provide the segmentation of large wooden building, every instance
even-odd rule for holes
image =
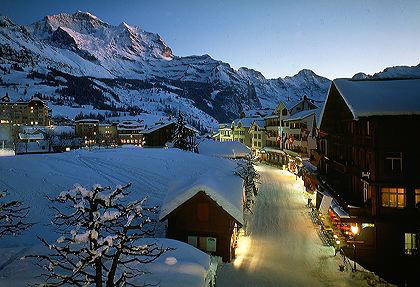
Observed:
[[[144,137],[145,146],[152,147],[164,147],[168,142],[172,141],[177,124],[176,120],[173,120],[165,122],[159,122],[141,132]],[[185,125],[185,128],[189,131],[190,135],[198,134],[197,130],[189,125]]]
[[[234,258],[237,238],[237,232],[239,227],[243,225],[243,195],[242,180],[238,177],[232,174],[224,175],[214,172],[210,172],[191,181],[182,184],[169,190],[164,202],[160,216],[161,221],[167,220],[167,228],[166,237],[179,240],[190,244],[210,254],[222,257],[223,261],[228,262]]]
[[[19,125],[27,125],[46,126],[50,125],[50,111],[46,103],[36,97],[33,98],[28,101],[20,100],[14,102],[10,101],[10,97],[5,96],[0,99],[0,124]]]
[[[333,80],[322,114],[320,128],[322,137],[319,144],[319,151],[323,157],[319,167],[321,175],[329,185],[330,191],[350,216],[349,220],[358,225],[361,230],[357,238],[357,261],[376,271],[387,279],[403,285],[418,281],[418,270],[420,270],[420,174],[418,166],[420,161],[419,138],[418,133],[420,126],[420,79],[402,80],[366,80],[360,81],[344,79]],[[355,250],[349,248],[350,257]]]
[[[144,140],[143,131],[145,130],[145,126],[143,123],[136,121],[123,121],[117,125],[117,131],[120,145],[121,144],[130,144],[134,145],[143,146],[144,144]]]

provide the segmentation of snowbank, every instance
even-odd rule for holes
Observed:
[[[175,240],[162,238],[156,239],[143,239],[142,242],[147,243],[157,242],[160,246],[173,248],[174,250],[167,251],[163,255],[153,262],[143,266],[143,270],[151,273],[140,276],[133,282],[140,284],[157,284],[162,287],[176,287],[180,286],[203,287],[212,286],[210,282],[215,282],[215,278],[218,262],[212,257],[198,249],[186,243]],[[41,246],[37,246],[30,248],[19,249],[19,248],[2,249],[2,258],[0,261],[0,286],[6,286],[23,287],[30,283],[34,283],[41,282],[35,277],[42,272],[42,269],[34,264],[30,259],[21,259],[26,255],[44,253],[45,249]]]
[[[238,142],[221,142],[210,140],[205,140],[198,145],[199,153],[204,155],[228,158],[240,158],[245,156],[250,153],[250,149],[244,145]]]

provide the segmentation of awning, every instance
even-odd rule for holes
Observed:
[[[335,199],[333,199],[331,206],[331,207],[336,215],[337,214],[340,218],[350,218],[349,214],[341,207]]]
[[[318,192],[323,195],[319,209],[320,212],[324,214],[327,212],[330,207],[334,212],[336,215],[342,219],[349,219],[350,217],[349,215],[339,203],[338,201],[331,196],[328,192],[324,190],[322,191],[318,190],[317,192]],[[324,199],[325,197],[325,201],[324,203]]]
[[[317,171],[317,167],[311,163],[307,160],[303,160],[305,161],[302,161],[302,163],[305,169],[312,173],[315,173]]]
[[[282,150],[274,148],[266,147],[265,147],[261,149],[261,151],[268,152],[278,153],[280,154],[284,154],[286,153]]]
[[[300,154],[297,153],[290,150],[284,149],[284,152],[289,155],[295,157],[299,157],[300,159]]]
[[[333,198],[329,196],[325,195],[322,198],[322,200],[319,208],[319,212],[323,214],[326,214],[328,211],[331,205]]]

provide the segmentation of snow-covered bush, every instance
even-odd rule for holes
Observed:
[[[252,213],[252,210],[254,202],[255,196],[257,196],[258,191],[258,187],[257,187],[259,176],[258,172],[254,169],[254,156],[250,153],[243,159],[238,161],[236,169],[235,174],[242,178],[244,182],[245,199],[244,206],[244,211],[248,211]]]
[[[25,207],[21,201],[15,200],[6,200],[7,193],[7,191],[0,192],[0,238],[4,236],[11,235],[17,235],[31,227],[33,224],[26,221],[29,210],[29,207]]]
[[[61,235],[53,244],[40,237],[41,242],[50,250],[48,254],[27,256],[38,259],[38,265],[42,266],[44,270],[42,276],[45,282],[41,286],[59,286],[63,285],[86,286],[138,286],[130,281],[144,273],[143,265],[152,262],[167,250],[156,243],[144,244],[138,244],[139,239],[153,236],[154,230],[154,221],[148,216],[157,212],[157,207],[144,207],[146,198],[130,202],[125,199],[128,194],[127,189],[130,185],[118,186],[113,189],[96,185],[89,190],[77,184],[73,189],[63,192],[56,198],[47,198],[53,203],[51,207],[55,214],[51,221]]]

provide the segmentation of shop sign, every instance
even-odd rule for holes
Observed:
[[[370,172],[368,171],[366,172],[362,172],[361,174],[362,178],[366,178],[369,179],[370,177]]]

